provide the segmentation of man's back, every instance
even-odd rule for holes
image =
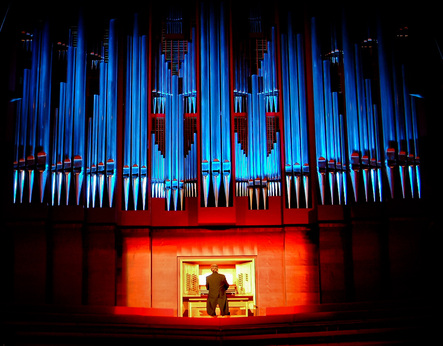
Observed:
[[[214,273],[206,277],[206,286],[209,291],[208,295],[209,295],[210,298],[214,298],[223,297],[225,294],[227,288],[229,288],[229,284],[228,284],[225,276],[216,272],[214,272]]]
[[[206,287],[208,290],[207,308],[207,312],[209,316],[216,316],[216,306],[219,305],[221,315],[229,315],[229,310],[228,303],[226,295],[226,290],[230,287],[224,275],[218,273],[218,266],[214,263],[211,267],[212,274],[206,277]]]

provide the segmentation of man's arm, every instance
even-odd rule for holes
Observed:
[[[229,287],[229,284],[226,279],[225,275],[223,278],[223,284],[226,291]]]
[[[208,279],[206,276],[206,289],[209,290],[209,286]]]

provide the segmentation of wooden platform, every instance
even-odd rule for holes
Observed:
[[[268,316],[237,318],[221,317],[209,319],[172,317],[172,311],[156,309],[78,306],[74,307],[1,305],[1,344],[6,346],[13,345],[150,345],[163,344],[198,345],[202,344],[221,345],[324,345],[328,344],[353,345],[390,345],[394,344],[425,345],[432,344],[431,324],[435,317],[431,316],[431,305],[418,302],[370,302],[366,303],[335,304],[274,308],[270,309]]]

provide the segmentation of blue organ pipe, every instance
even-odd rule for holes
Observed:
[[[57,122],[58,123],[57,130],[57,141],[54,145],[56,146],[56,165],[57,177],[56,181],[57,187],[56,189],[57,193],[57,204],[60,205],[61,201],[61,196],[63,177],[63,156],[64,150],[63,146],[64,142],[64,133],[66,113],[66,83],[62,82],[61,81],[59,89],[59,102]]]
[[[300,123],[300,141],[301,159],[302,171],[309,172],[308,134],[307,122],[306,99],[305,76],[305,69],[304,54],[302,34],[297,34],[297,55],[298,63],[297,61],[298,71],[298,87],[299,95],[300,117],[299,121]]]
[[[285,172],[288,174],[292,172],[292,144],[291,125],[291,111],[290,113],[291,105],[291,99],[289,96],[289,83],[288,79],[289,75],[288,64],[288,53],[287,48],[289,43],[286,35],[282,34],[281,36],[282,58],[281,67],[282,65],[282,86],[283,106],[284,133],[285,157]]]
[[[231,176],[231,151],[230,128],[230,123],[231,119],[230,114],[230,92],[229,73],[226,72],[230,70],[229,61],[227,35],[227,29],[225,25],[226,21],[225,14],[225,8],[221,5],[220,22],[220,75],[221,81],[220,85],[221,89],[220,95],[221,99],[221,135],[222,155],[221,159],[222,161],[223,181],[225,194],[226,206],[229,206],[229,195]]]
[[[195,28],[192,28],[192,41],[190,49],[191,53],[191,61],[190,65],[191,73],[191,90],[194,95],[194,112],[196,112],[196,107],[195,100],[197,88],[196,71],[196,58],[195,49],[196,35]]]
[[[51,69],[52,57],[50,40],[49,35],[49,24],[45,23],[42,31],[40,61],[39,91],[38,114],[38,118],[37,122],[38,126],[38,131],[37,142],[38,146],[37,150],[41,150],[37,155],[37,163],[40,174],[39,178],[40,196],[40,202],[43,202],[45,188],[49,164],[50,154],[50,121],[51,111],[50,107],[51,103]]]
[[[415,103],[416,101],[414,96],[410,97],[411,104],[411,108],[412,126],[413,139],[414,147],[413,152],[415,160],[415,172],[410,172],[415,174],[415,177],[417,189],[417,197],[421,199],[421,174],[419,161],[418,132],[417,116],[416,111],[416,107]],[[414,169],[411,166],[410,169]]]
[[[207,19],[205,15],[206,8],[204,3],[201,3],[201,9],[200,26],[201,30],[200,39],[200,47],[201,89],[201,140],[202,170],[203,174],[209,174],[210,148],[210,128],[209,121],[210,117],[209,98],[209,76],[208,37],[207,33],[208,29]]]
[[[165,184],[166,200],[167,210],[170,210],[170,205],[172,190],[172,168],[173,170],[171,157],[172,155],[172,131],[173,133],[172,125],[173,123],[171,118],[172,108],[172,102],[171,91],[168,87],[168,94],[166,94],[165,111],[165,173]],[[168,86],[171,84],[167,82]]]
[[[210,25],[209,30],[209,57],[210,73],[209,77],[210,81],[210,106],[211,110],[210,115],[211,137],[211,170],[213,178],[213,188],[216,195],[216,200],[218,200],[218,193],[220,180],[217,178],[220,173],[221,147],[220,116],[220,75],[219,48],[217,43],[219,39],[219,31],[217,25],[215,9],[213,4],[210,4],[209,15],[209,21]]]
[[[292,34],[291,19],[289,15],[288,22],[288,35],[282,34],[281,37],[281,46],[282,54],[281,52],[282,80],[282,90],[283,102],[282,106],[283,112],[285,154],[285,165],[286,197],[288,208],[291,208],[291,191],[293,167],[293,161],[292,146],[293,138],[291,128],[291,106],[292,100],[290,97],[290,85],[289,80],[290,76],[289,69],[289,58],[291,55],[289,52],[289,38]]]
[[[73,124],[73,104],[74,88],[73,90],[74,83],[75,49],[70,42],[67,51],[67,65],[66,90],[65,128],[64,135],[64,142],[63,149],[64,153],[63,164],[63,168],[65,176],[65,202],[67,206],[69,204],[72,163]],[[72,40],[72,33],[70,33],[70,41]]]
[[[267,144],[267,136],[266,127],[267,123],[266,118],[265,97],[263,94],[259,94],[259,99],[258,97],[259,105],[259,115],[258,122],[261,134],[259,143],[260,163],[260,169],[261,167],[260,176],[261,179],[268,177],[268,173],[266,169]]]
[[[100,207],[103,207],[103,200],[105,168],[105,157],[106,153],[105,149],[106,143],[106,127],[107,104],[106,100],[107,96],[106,92],[107,64],[102,60],[99,65],[100,72],[99,85],[99,93],[101,94],[96,96],[96,107],[97,111],[95,120],[96,124],[92,125],[96,128],[96,145],[94,165],[95,167],[95,173],[93,178],[94,182],[93,187],[94,195],[95,193],[95,185],[98,177],[98,191]],[[93,199],[92,205],[95,206],[95,199]]]
[[[19,179],[18,168],[20,145],[20,129],[22,121],[21,122],[22,104],[23,98],[16,100],[16,117],[14,133],[15,137],[14,138],[14,156],[13,187],[13,203],[16,203],[17,199],[17,193],[19,189]]]
[[[413,115],[415,115],[411,108],[411,106],[413,103],[412,99],[415,97],[410,96],[409,91],[407,84],[407,80],[406,69],[404,65],[401,66],[403,100],[404,108],[404,118],[405,130],[404,128],[406,142],[405,144],[406,148],[407,162],[409,174],[409,181],[412,198],[415,196],[415,186],[417,185],[415,164],[416,154],[416,146],[414,132],[414,120]]]
[[[276,106],[276,99],[277,99],[274,94],[278,90],[277,81],[277,73],[276,52],[276,40],[275,33],[275,29],[274,25],[271,29],[271,35],[272,39],[270,45],[272,49],[271,52],[271,58],[270,56],[271,62],[272,82],[271,81],[272,88],[271,92],[273,93],[272,102],[273,100],[273,108],[276,113],[278,110]]]
[[[30,89],[31,75],[31,71],[28,69],[24,69],[23,84],[23,93],[21,109],[21,122],[20,131],[19,154],[18,159],[20,168],[20,161],[22,161],[24,166],[26,158],[27,134],[28,130],[28,126],[31,107]]]
[[[357,101],[358,117],[359,138],[360,144],[359,142],[360,151],[362,156],[368,156],[368,142],[367,117],[365,97],[365,84],[363,76],[359,46],[356,44],[354,45],[355,67],[355,81]]]
[[[358,125],[358,100],[355,68],[355,56],[353,47],[349,40],[346,21],[343,18],[342,29],[343,53],[344,79],[345,89],[345,103],[347,127],[347,135],[348,153],[352,171],[351,176],[351,180],[353,184],[354,199],[358,200],[358,186],[357,188],[358,180],[357,169],[361,163],[360,158],[361,152]]]
[[[87,145],[86,170],[86,176],[85,180],[86,186],[86,193],[85,191],[86,199],[86,207],[89,208],[91,203],[91,189],[92,183],[91,185],[92,179],[91,173],[92,159],[92,131],[93,123],[92,125],[93,120],[90,116],[88,119],[88,126]]]
[[[179,124],[183,124],[183,113],[179,112],[183,110],[180,107],[180,96],[178,93],[178,79],[175,74],[172,79],[171,87],[172,91],[171,99],[172,103],[171,114],[172,129],[171,136],[172,149],[171,153],[172,163],[172,178],[174,183],[174,187],[177,189],[180,176],[180,162],[183,156],[179,153],[182,152],[184,140],[183,139],[183,127]]]
[[[410,96],[410,100],[411,104],[410,108],[411,110],[411,128],[412,126],[411,135],[412,140],[413,146],[412,144],[413,148],[410,151],[411,155],[412,153],[417,160],[419,157],[419,145],[418,141],[419,137],[418,132],[418,127],[416,109],[416,97],[414,96]]]
[[[177,160],[176,162],[175,142],[177,134],[176,121],[175,123],[176,107],[175,91],[176,83],[171,82],[177,76],[169,76],[168,85],[170,88],[167,98],[165,113],[165,161],[165,171],[166,188],[169,198],[167,201],[167,208],[170,208],[171,197],[174,198],[173,189],[173,183],[176,178],[176,168]]]
[[[358,104],[356,92],[357,87],[356,84],[356,80],[355,69],[356,71],[354,52],[352,45],[349,41],[345,20],[343,20],[343,31],[342,35],[343,43],[343,54],[344,76],[345,89],[346,111],[349,158],[354,152],[360,153],[358,121]]]
[[[39,62],[39,57],[40,35],[36,29],[33,36],[32,47],[32,63],[30,79],[30,100],[29,125],[29,130],[27,146],[27,155],[30,159],[34,160],[34,154],[36,138],[37,119],[38,99],[38,88],[37,88],[39,76],[38,75],[39,70],[38,66]],[[33,192],[31,188],[30,193]]]
[[[107,102],[106,121],[106,172],[108,179],[107,183],[109,206],[113,206],[113,201],[114,195],[117,158],[117,77],[118,71],[117,50],[117,42],[116,23],[113,19],[109,21],[108,44],[108,53],[106,89],[106,98]]]
[[[50,113],[51,91],[51,64],[52,60],[51,47],[49,35],[49,25],[45,23],[42,34],[40,65],[39,88],[39,94],[40,98],[39,102],[38,119],[38,145],[48,157],[49,156],[50,130]]]
[[[256,121],[257,123],[257,110],[258,105],[257,98],[257,76],[252,74],[251,79],[251,95],[248,95],[248,133],[252,133],[257,134],[253,136],[249,136],[248,151],[250,161],[249,164],[251,174],[250,179],[256,178],[259,174],[259,167],[258,152],[257,143],[259,139],[260,132],[256,132],[257,128]]]
[[[411,103],[411,99],[407,85],[406,80],[406,75],[405,66],[403,65],[401,66],[402,84],[402,90],[404,117],[405,130],[406,144],[406,150],[408,154],[413,154],[413,148],[412,143],[413,135],[412,131],[413,127],[412,128]]]
[[[395,138],[397,143],[397,147],[398,153],[405,150],[405,141],[406,137],[405,132],[405,122],[403,104],[402,93],[399,89],[400,79],[402,75],[398,76],[397,70],[394,66],[392,69],[392,78],[394,106],[394,114]]]
[[[365,96],[366,106],[365,104],[366,109],[367,119],[366,118],[367,126],[368,152],[369,156],[372,161],[376,161],[375,146],[376,148],[375,134],[374,129],[375,131],[374,117],[372,99],[372,84],[370,79],[364,79],[365,87]]]
[[[209,45],[207,13],[206,4],[201,3],[200,28],[200,58],[201,92],[201,159],[202,183],[204,203],[205,208],[208,204],[209,186],[210,180],[209,176],[210,172],[211,150],[211,144],[210,109],[210,97],[209,92],[210,88],[209,77],[210,73],[209,66]]]
[[[39,99],[38,95],[39,65],[40,60],[39,58],[40,36],[38,30],[35,30],[32,43],[32,64],[30,77],[29,96],[30,107],[29,114],[29,122],[26,147],[26,163],[28,174],[28,201],[31,202],[33,197],[34,177],[35,154],[36,134],[38,124],[37,121],[38,103]]]
[[[253,136],[248,136],[248,142],[247,165],[247,169],[249,173],[248,178],[249,182],[253,182],[252,177],[256,176],[256,169],[257,167],[255,163],[255,157],[256,153],[254,149],[255,148]],[[247,101],[248,119],[247,123],[248,129],[248,133],[253,133],[254,127],[254,120],[252,114],[252,108],[253,110],[252,101],[252,97],[249,93],[247,96]],[[253,82],[252,84],[253,75],[251,78],[251,89]]]
[[[316,147],[317,159],[322,158],[326,158],[326,137],[325,128],[324,111],[323,88],[323,79],[322,68],[321,53],[317,33],[316,18],[312,18],[311,23],[312,51],[312,60],[313,82],[313,94],[314,102],[316,142]]]
[[[399,169],[402,194],[403,198],[407,197],[406,196],[406,159],[407,151],[406,153],[405,136],[405,123],[404,114],[401,109],[403,107],[401,95],[399,88],[400,80],[399,82],[397,74],[397,70],[394,66],[392,80],[393,78],[393,85],[394,105],[395,123],[397,148],[398,158],[399,158],[398,165]]]
[[[317,170],[321,199],[321,203],[324,204],[325,179],[327,154],[326,149],[326,140],[325,107],[323,92],[323,72],[319,38],[317,36],[316,18],[312,18],[311,23],[312,45],[312,58],[313,88],[314,108],[316,149],[317,163]]]
[[[132,67],[132,41],[128,35],[127,41],[126,68],[126,96],[125,111],[124,132],[123,167],[123,179],[124,187],[123,185],[124,200],[125,210],[128,210],[129,200],[130,173],[131,157],[131,116],[132,100],[131,93],[132,73],[131,75]]]
[[[57,172],[63,168],[63,154],[64,134],[63,132],[65,127],[66,107],[66,82],[61,82],[59,86],[59,97],[58,116],[57,120],[58,124],[57,131],[57,142],[55,143],[56,147],[56,156]]]
[[[387,172],[391,196],[394,197],[393,176],[392,167],[395,160],[395,148],[393,148],[393,143],[395,139],[394,113],[391,77],[392,76],[389,64],[388,62],[382,26],[381,22],[379,20],[377,27],[378,59],[380,90],[380,96],[381,94],[380,103],[382,134],[383,152],[385,156],[386,174]]]
[[[377,201],[377,181],[376,172],[378,161],[376,155],[376,147],[375,136],[374,129],[375,131],[374,118],[373,106],[372,95],[372,84],[370,79],[364,79],[365,87],[365,94],[367,122],[368,151],[369,161],[371,176],[372,189],[373,201]]]
[[[176,142],[177,160],[178,162],[176,176],[177,180],[183,182],[184,162],[185,153],[184,152],[184,97],[182,94],[178,94],[178,89],[177,92],[177,102],[178,104],[176,116],[176,120],[178,131],[178,137],[176,137]],[[178,88],[178,81],[177,83],[177,90]]]
[[[76,200],[76,204],[79,205],[80,201],[80,197],[83,178],[85,161],[85,109],[86,75],[86,47],[84,25],[82,15],[79,19],[77,38],[76,56],[75,77],[75,82],[74,125],[74,141],[73,148],[75,176]]]
[[[52,145],[50,159],[51,157],[51,166],[50,170],[51,174],[51,205],[54,206],[55,204],[55,199],[57,191],[57,145],[59,133],[58,134],[59,120],[60,122],[59,110],[60,109],[56,108],[54,114],[53,126],[52,133]]]
[[[366,101],[365,98],[366,94],[365,89],[365,84],[363,76],[359,45],[355,44],[354,46],[355,66],[355,72],[356,78],[355,82],[358,110],[358,122],[361,160],[366,201],[368,201],[369,191],[371,180],[371,176],[369,170],[370,159],[369,152],[367,113]]]
[[[23,93],[21,105],[21,115],[20,120],[21,124],[20,129],[18,153],[18,182],[19,202],[22,203],[23,201],[23,197],[25,178],[26,153],[27,147],[27,137],[29,118],[31,106],[30,103],[30,79],[31,71],[28,69],[24,69],[23,84]]]
[[[148,165],[147,160],[148,156],[147,151],[149,146],[148,137],[148,125],[147,121],[148,109],[148,83],[147,85],[148,77],[147,54],[147,40],[146,36],[142,36],[141,40],[140,61],[140,74],[141,78],[140,83],[140,132],[140,167],[141,183],[142,205],[142,209],[145,210],[146,208],[147,180]]]
[[[366,96],[365,94],[366,102],[367,123],[368,133],[368,149],[370,161],[371,175],[372,188],[373,196],[373,200],[376,201],[378,194],[380,199],[382,197],[379,193],[381,186],[379,186],[378,177],[378,172],[380,169],[380,164],[379,145],[378,136],[376,111],[374,111],[375,105],[373,104],[372,95],[372,83],[370,79],[366,79],[365,84]]]
[[[223,162],[230,161],[230,115],[229,117],[230,110],[229,103],[230,97],[229,74],[229,69],[228,44],[226,37],[227,31],[225,25],[225,17],[224,6],[221,7],[220,22],[220,38],[219,42],[220,52],[220,74],[221,114],[222,122],[221,120],[222,134],[221,140],[222,142],[222,156]]]
[[[178,94],[178,90],[177,91],[177,108],[176,119],[178,131],[178,137],[176,137],[176,141],[177,163],[176,173],[177,191],[177,197],[174,206],[176,211],[178,207],[178,203],[177,198],[180,197],[180,207],[183,211],[183,202],[184,172],[184,127],[183,129],[184,121],[183,117],[184,113],[184,98],[183,94]],[[177,89],[178,89],[178,82],[177,84]]]
[[[67,66],[66,89],[65,131],[64,136],[65,141],[63,146],[64,150],[64,157],[63,168],[64,168],[67,180],[65,181],[67,189],[66,190],[66,205],[69,201],[70,173],[72,166],[71,158],[72,159],[73,126],[73,101],[74,91],[75,53],[75,49],[70,41],[67,52]],[[70,40],[72,41],[72,32]]]
[[[98,170],[100,174],[105,174],[106,142],[106,131],[107,103],[106,83],[107,77],[107,64],[103,61],[101,61],[99,67],[100,65],[100,80],[99,78],[100,87],[99,85],[100,94],[97,99],[98,119],[97,123],[98,131],[97,156]]]
[[[378,195],[381,202],[383,198],[383,193],[382,195],[383,190],[381,170],[382,154],[382,148],[380,148],[380,144],[382,141],[380,137],[380,131],[379,114],[377,105],[373,104],[373,119],[375,139],[375,156],[377,164],[377,170],[372,173],[377,176]]]
[[[156,154],[155,149],[156,151],[155,140],[155,135],[153,132],[150,139],[151,143],[151,151],[152,149],[151,158],[151,193],[153,198],[157,198],[156,187],[155,189],[157,182],[157,170],[158,172],[157,165]]]
[[[334,126],[333,122],[334,118],[333,109],[333,96],[331,88],[330,71],[330,66],[331,62],[328,60],[323,60],[324,86],[325,114],[326,136],[326,149],[327,151],[326,164],[329,177],[329,191],[332,205],[334,202],[334,194],[336,183],[336,173],[335,175],[336,167],[336,155],[334,143]]]
[[[330,60],[323,60],[323,82],[324,94],[325,118],[324,122],[325,126],[325,132],[326,136],[325,141],[326,154],[325,158],[328,160],[335,159],[335,152],[334,147],[331,142],[331,140],[333,137],[333,126],[332,122],[333,120],[332,109],[333,111],[330,73]]]
[[[390,146],[391,142],[395,137],[395,132],[393,119],[394,119],[392,88],[390,76],[390,68],[387,59],[387,54],[384,41],[384,37],[382,31],[381,24],[379,23],[377,32],[378,52],[379,77],[380,83],[380,94],[382,95],[380,104],[382,124],[383,143],[385,152]]]
[[[330,142],[333,149],[334,154],[333,158],[335,159],[336,164],[343,164],[343,159],[341,155],[340,130],[340,116],[339,109],[338,92],[332,92],[332,111],[331,116],[332,118],[330,123],[331,129],[331,137]]]
[[[107,146],[106,150],[107,156],[107,161],[113,160],[114,164],[114,170],[116,167],[116,149],[117,151],[116,142],[117,116],[117,75],[118,71],[117,50],[117,37],[115,20],[110,20],[109,28],[108,53],[108,60],[107,67],[108,65],[107,82]]]
[[[339,108],[338,93],[333,91],[332,96],[332,113],[333,119],[332,123],[333,129],[333,136],[331,141],[331,145],[333,145],[335,153],[335,161],[336,165],[335,168],[335,172],[331,172],[336,175],[336,181],[338,188],[338,203],[342,205],[343,185],[343,178],[346,178],[346,176],[343,177],[343,171],[344,165],[343,158],[341,154],[341,148],[342,144],[340,140],[341,136],[341,116],[339,112]]]
[[[298,75],[299,71],[297,65],[298,64],[297,57],[298,56],[296,41],[296,36],[293,32],[292,25],[288,25],[288,36],[289,72],[290,103],[291,110],[290,113],[290,122],[286,125],[291,127],[291,139],[289,140],[292,145],[292,167],[293,173],[301,173],[300,165],[301,163],[300,150],[300,133],[299,122],[300,116],[299,107],[300,101],[299,96]]]
[[[91,173],[91,205],[94,209],[95,206],[96,194],[96,187],[98,168],[98,146],[100,136],[99,135],[99,131],[102,126],[101,122],[101,118],[99,113],[99,109],[100,95],[94,95],[94,108],[92,124],[93,128],[92,135],[92,140],[91,147],[92,145],[91,162],[91,167],[90,165]]]
[[[130,167],[134,209],[137,210],[138,203],[139,183],[139,158],[140,136],[140,67],[139,48],[138,19],[138,15],[135,13],[134,18],[133,26],[131,66],[131,115],[131,158]]]

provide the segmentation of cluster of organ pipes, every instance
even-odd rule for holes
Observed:
[[[148,143],[148,135],[147,131],[148,125],[148,80],[147,39],[146,35],[140,35],[139,30],[138,15],[135,13],[133,23],[133,31],[132,36],[127,36],[126,63],[126,96],[124,120],[124,131],[123,140],[124,144],[123,157],[123,191],[124,209],[128,211],[130,191],[132,193],[133,209],[137,211],[138,207],[139,193],[141,196],[142,205],[141,209],[145,209],[147,204],[148,170],[147,157]]]
[[[364,39],[364,45],[351,41],[346,15],[342,17],[341,27],[335,28],[336,32],[341,34],[342,47],[339,49],[336,38],[329,48],[330,54],[323,57],[321,53],[321,43],[318,33],[318,23],[314,17],[311,21],[311,27],[313,87],[316,133],[316,149],[318,180],[322,205],[329,198],[330,203],[347,204],[350,196],[355,201],[361,200],[359,183],[363,181],[364,200],[382,201],[386,196],[395,197],[395,183],[396,169],[400,179],[401,194],[405,199],[409,191],[411,197],[421,197],[420,178],[420,165],[418,153],[418,128],[415,106],[415,95],[410,95],[408,89],[405,64],[395,63],[398,59],[385,43],[385,35],[380,20],[376,24],[376,39]],[[369,48],[377,51],[378,77],[364,71],[363,56]],[[340,68],[343,74],[343,91],[332,82],[334,76],[337,81],[337,72]],[[380,93],[374,98],[373,91]],[[348,187],[348,176],[351,183]],[[387,194],[383,189],[387,186]],[[376,99],[380,100],[378,105]]]
[[[237,112],[236,117],[237,123],[235,135],[236,196],[249,196],[249,209],[267,209],[267,202],[268,196],[280,196],[281,182],[280,131],[279,125],[278,104],[277,67],[275,37],[275,28],[272,26],[270,38],[262,55],[261,63],[255,68],[242,63],[242,54],[238,54],[236,66],[238,66],[235,78],[236,108]],[[242,127],[247,126],[247,131]]]
[[[230,116],[230,89],[229,68],[229,46],[228,42],[229,26],[229,12],[226,5],[222,1],[220,4],[211,2],[207,3],[202,2],[199,21],[200,27],[200,60],[201,90],[201,110],[200,114],[201,130],[201,174],[203,202],[205,207],[210,206],[209,199],[211,185],[213,194],[213,206],[219,207],[219,200],[224,199],[226,208],[230,205],[230,195],[232,175]],[[220,193],[222,186],[224,194]]]
[[[122,152],[122,206],[124,210],[148,209],[149,197],[164,199],[166,211],[185,210],[186,198],[199,198],[201,207],[233,207],[233,198],[248,198],[250,209],[268,209],[268,197],[285,196],[285,208],[307,208],[312,206],[312,194],[318,191],[320,204],[346,204],[356,201],[382,201],[388,196],[393,199],[399,180],[402,198],[421,197],[416,96],[409,93],[408,66],[396,63],[381,24],[377,22],[375,38],[364,38],[365,45],[352,41],[345,15],[326,43],[318,18],[308,18],[309,34],[297,31],[295,16],[285,10],[278,14],[285,25],[263,19],[265,9],[252,8],[248,18],[249,36],[233,35],[232,8],[224,2],[197,2],[196,20],[189,20],[179,6],[168,9],[160,27],[151,29],[162,38],[154,40],[154,34],[140,33],[141,17],[134,13],[131,32],[119,41],[116,27],[118,19],[111,19],[97,53],[87,55],[87,31],[80,15],[77,27],[70,29],[68,43],[51,43],[50,24],[45,24],[26,36],[25,54],[30,54],[30,66],[23,69],[21,97],[10,100],[16,104],[16,118],[13,174],[14,204],[36,201],[33,191],[38,191],[38,202],[51,205],[76,204],[90,208],[113,207],[117,172],[117,151]],[[88,98],[86,92],[89,76],[94,73],[98,76],[98,91]],[[364,65],[370,48],[376,53],[370,55],[377,67],[377,75],[368,74]],[[313,98],[313,117],[316,130],[308,129],[308,96]],[[52,71],[57,64],[65,69],[64,78],[56,83]],[[122,147],[118,149],[117,118],[123,116]],[[124,107],[118,107],[118,83],[122,83]],[[309,147],[309,136],[315,134],[315,147]],[[123,77],[118,81],[119,69],[124,67]],[[312,76],[312,90],[307,87]]]
[[[106,186],[109,207],[113,206],[114,193],[117,167],[116,162],[117,150],[116,146],[117,128],[117,79],[118,73],[117,62],[117,37],[115,20],[110,20],[107,39],[103,45],[101,57],[103,57],[97,64],[99,71],[99,94],[94,94],[93,115],[89,118],[88,135],[88,159],[86,169],[86,207],[95,207],[97,191],[99,199],[99,206],[102,207],[104,202],[104,187]]]
[[[294,207],[309,206],[309,179],[310,171],[308,147],[308,140],[306,92],[304,49],[304,44],[303,35],[294,32],[292,22],[292,16],[289,12],[288,19],[288,32],[281,34],[281,57],[282,79],[283,108],[285,148],[285,154],[284,167],[287,199],[286,204],[288,208]]]
[[[197,197],[197,152],[196,99],[195,42],[196,38],[195,29],[193,27],[189,41],[176,38],[178,33],[182,37],[183,23],[182,11],[176,10],[168,13],[165,33],[155,58],[154,87],[152,92],[153,104],[153,129],[151,135],[151,184],[152,198],[166,198],[166,210],[184,210],[184,197]]]

